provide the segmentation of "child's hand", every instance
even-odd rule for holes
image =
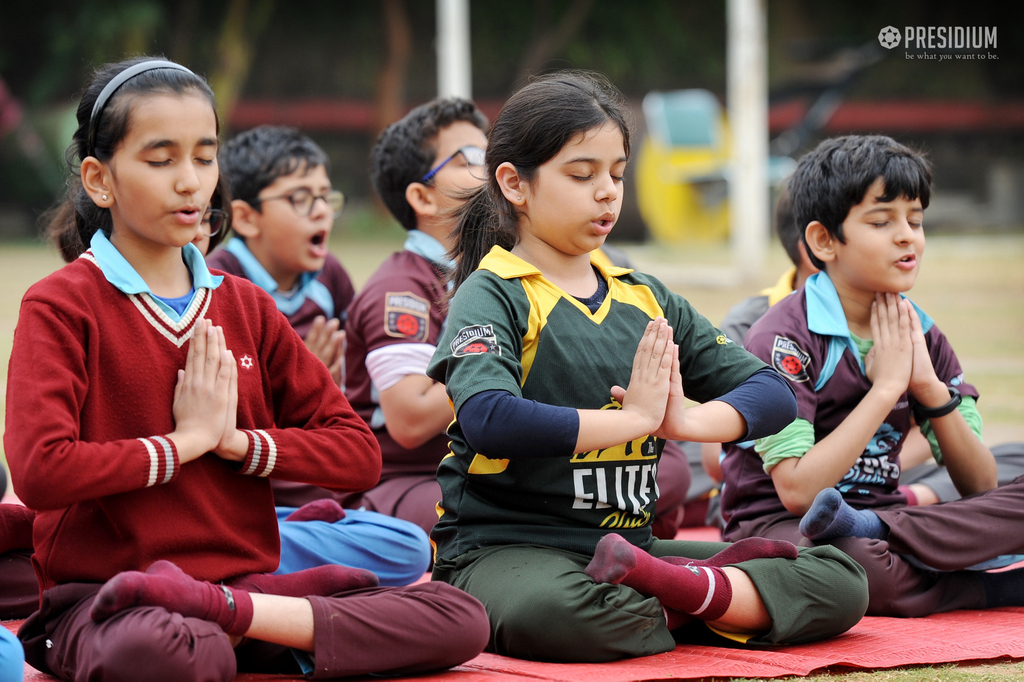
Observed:
[[[653,433],[659,429],[664,420],[669,398],[673,361],[674,356],[678,363],[678,353],[672,341],[672,330],[663,318],[657,318],[649,323],[639,344],[634,359],[629,385],[627,390],[615,385],[611,390],[612,396],[622,404],[623,411],[632,411],[644,418],[649,424],[648,433]],[[679,388],[681,394],[681,382]]]
[[[223,363],[230,363],[230,372],[228,388],[228,403],[225,414],[224,428],[217,446],[213,450],[214,454],[224,459],[243,462],[248,454],[249,440],[245,434],[238,430],[236,425],[237,417],[238,393],[237,389],[238,373],[238,366],[231,350],[224,349],[223,354]],[[223,341],[223,335],[221,331],[221,338]]]
[[[685,414],[685,399],[682,382],[679,359],[679,347],[676,343],[671,345],[673,354],[667,403],[665,415],[661,427],[652,435],[667,440],[682,440],[678,434],[684,430]]]
[[[229,406],[238,402],[231,400],[231,378],[233,371],[237,377],[237,370],[230,352],[225,349],[223,330],[214,326],[207,320],[200,320],[196,325],[184,369],[178,371],[178,380],[175,388],[172,412],[175,423],[175,431],[168,435],[175,444],[182,462],[190,461],[215,448],[223,437]]]
[[[872,306],[870,322],[873,340],[873,347],[865,357],[865,370],[868,378],[874,386],[893,391],[897,396],[906,391],[909,385],[914,352],[911,336],[910,303],[896,294],[876,294],[876,299]]]
[[[925,405],[943,405],[949,398],[948,388],[937,376],[932,363],[920,319],[912,304],[909,308],[911,325],[911,335],[913,346],[913,356],[912,369],[909,386],[909,390],[918,402]]]
[[[328,367],[337,385],[341,386],[344,378],[344,363],[345,331],[339,329],[340,321],[337,317],[328,321],[323,315],[316,317],[304,340],[305,346]]]

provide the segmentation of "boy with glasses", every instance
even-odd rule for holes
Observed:
[[[355,292],[346,270],[326,248],[334,219],[343,207],[343,195],[331,187],[327,156],[311,139],[291,128],[263,126],[241,133],[225,145],[220,155],[221,174],[230,184],[233,239],[208,258],[209,267],[248,279],[269,293],[309,349],[329,367],[339,385],[343,378],[344,319]],[[366,568],[377,574],[382,585],[404,585],[420,578],[429,565],[430,550],[426,535],[414,524],[370,511],[341,508],[339,497],[325,489],[303,483],[272,480],[279,518],[281,537],[281,564],[277,573],[287,573],[329,563]]]
[[[330,164],[325,154],[313,141],[292,128],[263,126],[241,133],[225,145],[220,156],[221,172],[231,187],[234,237],[224,248],[208,257],[209,266],[250,280],[268,292],[311,351],[327,365],[339,386],[343,385],[345,312],[356,291],[344,267],[328,250],[328,242],[335,217],[339,214],[345,201],[341,192],[332,189],[328,173]]]
[[[358,414],[369,424],[381,445],[383,460],[381,484],[365,493],[346,498],[346,506],[361,506],[415,523],[428,532],[437,520],[436,505],[441,495],[435,476],[438,463],[449,452],[445,430],[454,417],[443,386],[426,376],[425,371],[443,329],[446,312],[446,277],[453,264],[446,255],[451,246],[450,234],[465,192],[480,185],[485,177],[486,120],[471,101],[453,98],[435,100],[416,108],[381,134],[371,154],[371,178],[376,192],[408,234],[403,250],[390,256],[370,278],[350,307],[347,323],[347,396]]]

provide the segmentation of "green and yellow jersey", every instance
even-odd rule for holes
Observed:
[[[704,403],[730,391],[766,365],[729,340],[685,301],[652,277],[591,259],[608,286],[608,295],[595,313],[543,277],[533,265],[495,246],[453,297],[445,331],[427,373],[445,384],[457,414],[468,398],[483,391],[500,390],[543,403],[580,409],[621,409],[609,394],[613,385],[628,386],[635,351],[648,322],[658,316],[668,319],[679,347],[684,390],[688,398]],[[663,442],[651,436],[601,450],[554,458],[501,458],[474,451],[465,439],[457,418],[449,428],[450,450],[437,469],[442,493],[438,522],[431,535],[439,560],[450,560],[475,548],[499,544],[531,543],[590,554],[602,535],[613,530],[644,549],[652,542],[650,526],[659,494],[656,477]]]

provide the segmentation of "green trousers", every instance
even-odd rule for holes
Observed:
[[[481,548],[458,557],[453,563],[439,562],[432,576],[460,588],[482,601],[488,613],[492,629],[489,651],[521,659],[564,662],[600,662],[672,651],[677,643],[668,629],[660,602],[623,585],[597,583],[583,572],[591,557],[545,546],[519,544]],[[748,641],[748,645],[791,644],[819,640],[845,632],[859,621],[867,609],[868,596],[865,572],[857,563],[832,546],[801,548],[798,559],[759,559],[737,564],[753,581],[772,620],[772,630]],[[706,559],[726,547],[724,543],[655,540],[649,552],[655,556],[683,556],[695,559]]]

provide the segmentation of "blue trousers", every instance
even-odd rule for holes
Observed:
[[[24,654],[21,642],[4,626],[0,625],[0,682],[22,682],[24,669]]]
[[[286,574],[326,564],[336,564],[369,570],[379,576],[381,586],[401,586],[410,584],[422,577],[429,567],[431,559],[431,550],[427,536],[420,527],[413,523],[374,512],[346,509],[346,517],[334,523],[315,521],[289,522],[284,520],[295,508],[277,507],[281,544],[281,562],[275,573]]]

